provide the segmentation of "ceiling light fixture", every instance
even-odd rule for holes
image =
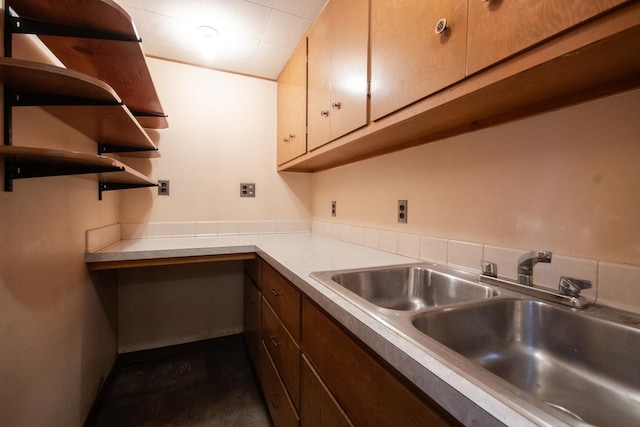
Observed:
[[[216,29],[210,26],[199,26],[197,29],[198,36],[200,49],[205,58],[212,59],[215,55],[219,47],[220,35]]]

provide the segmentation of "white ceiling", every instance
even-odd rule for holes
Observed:
[[[114,0],[130,14],[143,41],[142,45],[145,54],[191,64],[270,79],[275,79],[310,25],[325,4],[326,0]],[[197,30],[198,26],[209,26],[215,28],[219,34],[218,48],[213,57],[206,57],[203,53]]]

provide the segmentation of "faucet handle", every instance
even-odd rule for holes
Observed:
[[[491,277],[497,278],[498,276],[497,264],[493,262],[486,261],[482,260],[481,263],[482,271],[482,275],[486,276]]]
[[[592,282],[588,280],[578,279],[565,276],[561,276],[559,283],[559,291],[562,295],[573,296],[578,296],[582,289],[590,289],[592,286]]]

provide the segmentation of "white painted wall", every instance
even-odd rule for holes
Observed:
[[[154,194],[155,189],[123,192],[120,197],[120,223],[133,223],[184,221],[213,221],[310,220],[311,192],[311,178],[310,174],[276,173],[276,82],[225,73],[156,59],[148,59],[149,68],[165,111],[169,116],[170,128],[154,132],[162,157],[158,159],[132,161],[138,169],[152,171],[154,178],[170,180],[170,197],[160,197]],[[120,351],[125,352],[228,335],[242,331],[242,263],[221,263],[201,266],[124,270],[120,276],[119,323]],[[255,182],[257,187],[255,198],[239,198],[240,182]]]
[[[82,426],[96,396],[99,385],[108,374],[117,354],[117,289],[113,273],[89,274],[84,261],[86,230],[117,222],[118,196],[116,192],[105,193],[102,201],[98,201],[98,182],[95,174],[15,180],[13,192],[0,191],[0,424],[7,427],[38,426]],[[14,108],[14,145],[74,150],[96,154],[97,144],[37,108]],[[35,58],[41,61],[47,61],[34,46],[24,40],[14,48],[14,54],[24,59]],[[4,176],[4,162],[0,162],[0,176]]]

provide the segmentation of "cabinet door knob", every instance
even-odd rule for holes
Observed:
[[[291,133],[289,135],[289,139],[294,139],[295,137],[295,135]]]
[[[270,292],[275,296],[279,296],[280,294],[278,290],[279,289],[273,288],[271,288]]]
[[[283,138],[283,143],[285,143],[285,144],[289,142],[289,138]]]
[[[445,18],[441,18],[437,23],[435,27],[435,34],[438,35],[442,34],[447,28],[447,19]]]
[[[340,109],[341,107],[341,102],[335,101],[334,100],[331,104],[331,108],[334,109]]]
[[[321,110],[320,113],[321,116],[324,117],[328,117],[329,115],[329,111],[327,110]]]

